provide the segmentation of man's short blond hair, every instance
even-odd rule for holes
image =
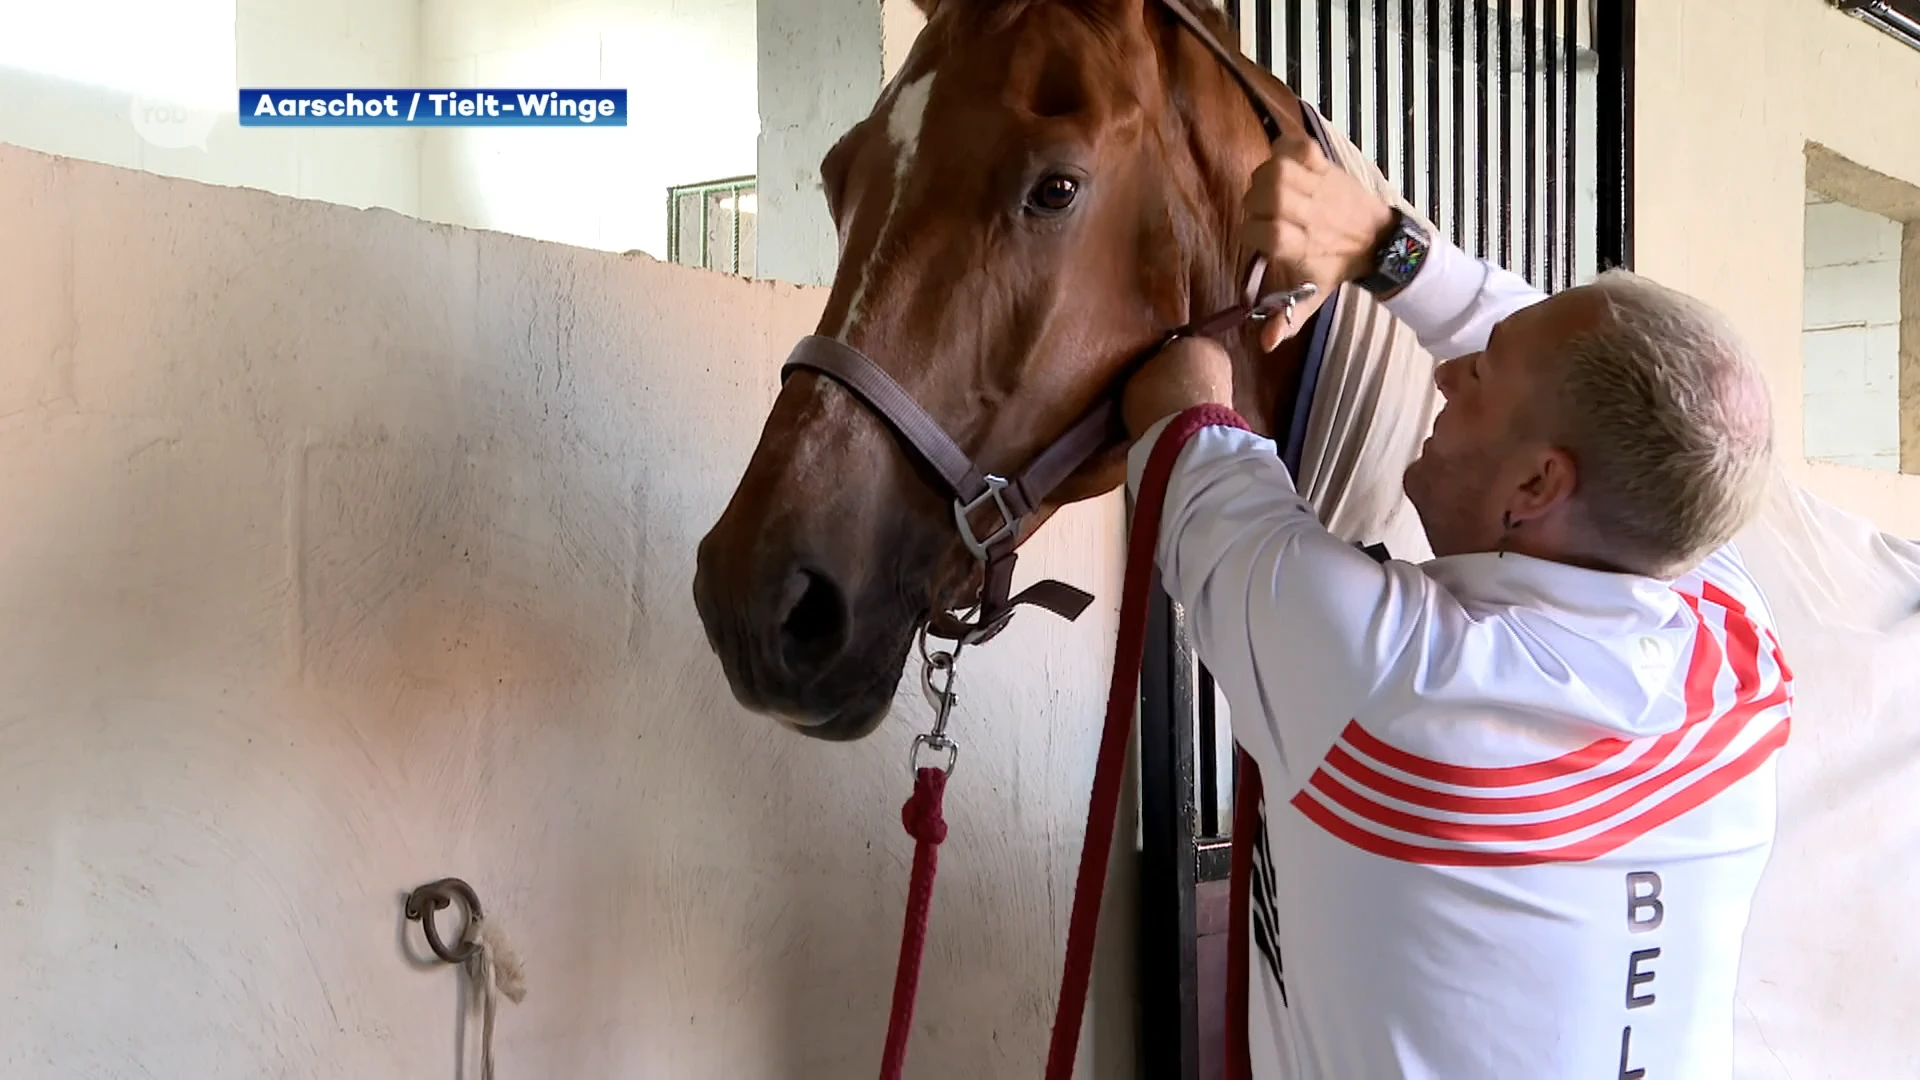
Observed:
[[[1758,511],[1772,460],[1772,420],[1765,380],[1748,346],[1724,316],[1698,300],[1625,271],[1604,272],[1591,285],[1601,307],[1597,322],[1554,352],[1558,375],[1552,437],[1575,457],[1578,480],[1575,496],[1602,554],[1631,571],[1667,579],[1687,572],[1746,525]]]

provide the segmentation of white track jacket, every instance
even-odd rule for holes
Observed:
[[[1235,737],[1259,765],[1265,792],[1253,874],[1249,1037],[1258,1080],[1723,1080],[1732,1074],[1734,988],[1741,940],[1775,828],[1775,754],[1788,737],[1792,682],[1766,603],[1731,547],[1676,582],[1588,570],[1509,553],[1381,563],[1326,531],[1296,491],[1270,440],[1211,426],[1188,442],[1172,472],[1157,555],[1167,593],[1184,606],[1198,651],[1227,695]],[[1482,349],[1498,319],[1544,296],[1518,277],[1439,241],[1422,273],[1387,305],[1439,360]],[[1130,452],[1129,485],[1134,491],[1162,423]]]

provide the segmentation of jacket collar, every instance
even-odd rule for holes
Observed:
[[[1519,607],[1585,636],[1597,637],[1648,632],[1671,627],[1683,603],[1672,582],[1640,575],[1595,570],[1518,554],[1473,553],[1432,559],[1423,565],[1427,573],[1470,611]]]

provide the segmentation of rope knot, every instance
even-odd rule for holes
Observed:
[[[947,777],[940,769],[922,768],[917,771],[914,792],[902,808],[902,819],[906,832],[917,841],[937,845],[947,837],[947,825],[942,815],[944,789]]]

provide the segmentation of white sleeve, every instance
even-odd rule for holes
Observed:
[[[1183,607],[1195,648],[1228,696],[1237,740],[1271,752],[1289,774],[1314,768],[1347,720],[1356,715],[1427,620],[1437,589],[1420,569],[1401,561],[1382,564],[1328,532],[1295,489],[1272,441],[1233,427],[1203,427],[1181,450],[1169,479],[1156,554],[1165,591]],[[1151,447],[1167,427],[1165,421],[1150,430],[1129,455],[1129,486],[1136,493]]]
[[[1196,433],[1177,456],[1169,481],[1156,554],[1164,589],[1182,606],[1197,650],[1229,697],[1237,740],[1269,749],[1289,773],[1314,768],[1347,720],[1358,714],[1414,640],[1431,632],[1437,613],[1453,602],[1421,570],[1405,562],[1380,562],[1329,533],[1297,490],[1272,441],[1232,427],[1213,426]],[[1494,325],[1511,312],[1545,297],[1522,278],[1467,254],[1442,239],[1436,241],[1424,268],[1386,307],[1416,332],[1424,348],[1442,360],[1482,349]],[[1168,420],[1148,429],[1129,452],[1128,487],[1136,496],[1146,463]]]
[[[1519,276],[1485,260],[1475,259],[1443,237],[1434,238],[1427,261],[1412,281],[1383,303],[1389,312],[1414,331],[1422,347],[1440,362],[1484,349],[1494,326],[1511,313],[1544,299],[1546,295]]]

